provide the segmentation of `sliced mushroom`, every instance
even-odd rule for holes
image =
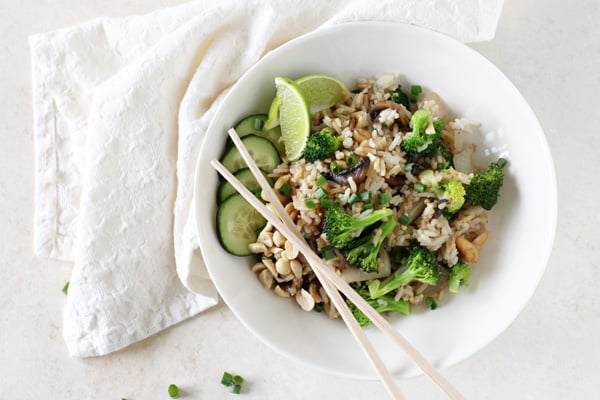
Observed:
[[[401,174],[397,174],[395,175],[388,177],[390,178],[385,178],[385,182],[391,187],[399,187],[404,185],[406,181],[406,176]]]
[[[408,126],[411,118],[411,113],[401,104],[396,103],[390,100],[385,100],[372,104],[369,110],[369,114],[373,117],[373,115],[377,115],[381,111],[385,109],[393,109],[398,113],[400,121],[404,126]]]
[[[358,162],[351,167],[343,170],[335,174],[329,172],[322,174],[326,179],[334,181],[340,184],[347,184],[350,177],[357,185],[363,182],[366,178],[367,172],[370,165],[370,159],[367,157],[362,157]]]

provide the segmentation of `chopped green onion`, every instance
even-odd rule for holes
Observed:
[[[221,382],[223,385],[231,388],[231,393],[240,394],[241,392],[241,386],[244,381],[243,377],[239,375],[235,375],[235,376],[227,372],[224,372],[222,377]]]
[[[324,303],[322,302],[318,302],[317,304],[316,302],[313,308],[313,311],[318,312],[322,312],[324,308]]]
[[[418,182],[414,184],[414,190],[421,193],[425,191],[425,185],[419,182]]]
[[[399,223],[405,226],[409,224],[410,222],[410,218],[407,214],[403,214],[399,219]]]
[[[367,202],[371,201],[371,192],[367,190],[360,193],[360,198],[363,202]]]
[[[381,192],[383,193],[378,193],[378,200],[379,204],[388,204],[390,201],[390,194],[387,192]]]
[[[356,193],[352,193],[348,200],[348,203],[352,205],[352,204],[356,203],[359,199],[360,198],[358,194]]]
[[[308,198],[304,200],[305,206],[310,209],[312,209],[316,208],[316,205],[313,199]]]
[[[334,247],[330,245],[326,246],[321,249],[321,253],[324,260],[330,260],[336,257],[336,255]]]
[[[334,201],[330,199],[324,198],[325,199],[321,199],[320,202],[321,207],[326,208],[330,208],[333,206],[334,202]]]
[[[257,117],[254,121],[254,129],[260,131],[262,130],[264,125],[264,121],[262,119],[258,118]]]
[[[412,85],[411,88],[410,102],[415,103],[418,101],[418,97],[419,95],[422,91],[422,87],[419,85]]]
[[[330,164],[330,171],[334,174],[338,174],[339,172],[339,166],[337,162],[336,161],[332,161]]]
[[[62,292],[66,295],[68,294],[69,284],[71,282],[67,281],[63,287],[62,290]]]
[[[227,372],[224,372],[221,381],[221,383],[226,386],[231,386],[233,383],[233,375]]]
[[[315,197],[320,200],[327,198],[328,194],[328,192],[322,188],[320,188],[316,191],[315,192]]]
[[[286,182],[278,189],[278,190],[280,194],[284,196],[288,196],[291,192],[292,188],[290,184]]]
[[[374,208],[374,204],[372,203],[366,203],[365,205],[364,203],[363,209],[365,210],[369,209],[373,209]]]
[[[507,160],[503,158],[499,158],[496,163],[497,167],[501,169],[505,167],[508,163],[508,161]]]
[[[320,175],[316,182],[316,184],[317,186],[322,188],[325,184],[327,180],[323,175]]]
[[[348,155],[345,160],[348,167],[352,167],[354,165],[359,161],[357,156],[356,155],[352,153],[353,154]]]
[[[434,310],[437,308],[437,304],[435,300],[431,297],[427,297],[426,299],[426,303],[428,307],[430,310]]]
[[[170,384],[168,388],[168,393],[171,398],[178,398],[179,396],[179,388],[174,384]]]

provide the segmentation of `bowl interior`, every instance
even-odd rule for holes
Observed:
[[[474,264],[471,285],[454,296],[448,295],[436,311],[416,311],[409,317],[391,318],[392,324],[427,358],[437,367],[450,366],[479,350],[508,327],[530,298],[543,273],[552,244],[556,220],[556,187],[552,160],[541,128],[529,106],[509,80],[485,58],[463,44],[440,34],[403,24],[375,22],[365,22],[333,26],[296,39],[268,54],[241,78],[226,97],[208,129],[200,154],[196,180],[196,213],[202,253],[210,275],[223,299],[244,325],[263,341],[279,352],[306,364],[337,375],[360,378],[375,378],[373,371],[341,320],[333,321],[315,312],[305,313],[290,299],[281,299],[263,288],[248,267],[253,260],[233,256],[224,251],[218,241],[215,229],[217,174],[210,165],[210,161],[221,156],[227,136],[226,131],[245,115],[267,111],[275,90],[273,81],[276,76],[295,78],[312,73],[323,73],[341,78],[351,89],[358,77],[371,77],[389,73],[399,74],[406,82],[423,85],[424,91],[436,91],[453,113],[481,123],[476,162],[482,166],[502,155],[510,160],[499,204],[491,211],[489,240],[482,249],[479,262]],[[369,327],[366,332],[390,369],[400,378],[419,374],[418,369],[375,328]]]

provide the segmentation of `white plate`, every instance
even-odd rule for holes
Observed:
[[[557,197],[553,164],[543,132],[531,109],[515,87],[495,66],[470,48],[441,34],[407,25],[377,22],[365,22],[334,26],[298,38],[269,53],[240,79],[227,96],[208,129],[202,148],[196,176],[196,213],[202,253],[211,277],[223,299],[241,322],[262,341],[286,356],[329,373],[349,377],[374,379],[373,371],[341,320],[330,320],[323,314],[302,311],[293,300],[280,298],[263,288],[249,268],[251,260],[230,255],[219,244],[215,229],[217,174],[208,163],[222,154],[229,128],[239,119],[251,113],[266,112],[274,93],[274,76],[295,78],[312,73],[330,74],[344,80],[350,88],[354,86],[356,78],[397,72],[408,82],[422,85],[425,91],[436,91],[456,115],[481,122],[481,142],[478,148],[479,161],[483,165],[503,154],[510,162],[501,197],[490,218],[490,238],[483,248],[478,263],[474,265],[470,288],[461,289],[460,295],[448,296],[436,311],[415,311],[411,316],[391,318],[393,325],[437,367],[448,367],[475,353],[506,329],[523,308],[533,293],[543,273],[552,245],[556,223]],[[390,369],[400,378],[418,374],[419,370],[374,327],[369,327],[366,332]]]

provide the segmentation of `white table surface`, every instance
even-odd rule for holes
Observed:
[[[35,257],[32,253],[34,163],[29,49],[27,35],[60,28],[102,15],[119,16],[148,12],[159,7],[178,4],[183,0],[0,0],[0,239],[0,399],[167,399],[167,385],[175,382],[189,399],[235,399],[219,381],[224,369],[241,374],[247,379],[241,399],[387,399],[383,386],[376,381],[356,381],[325,375],[284,358],[254,338],[236,319],[223,303],[215,308],[115,354],[91,359],[70,359],[63,341],[61,326],[65,298],[60,289],[68,279],[72,265]],[[596,207],[600,194],[597,174],[600,169],[600,23],[600,4],[595,0],[567,2],[563,0],[506,0],[495,40],[471,46],[495,63],[518,87],[536,113],[546,133],[555,162],[559,193],[559,217],[554,248],[545,274],[531,301],[510,327],[486,348],[443,373],[471,399],[600,399],[600,295],[594,274],[600,273],[600,213]],[[400,381],[401,387],[410,399],[441,399],[446,398],[425,377]]]

